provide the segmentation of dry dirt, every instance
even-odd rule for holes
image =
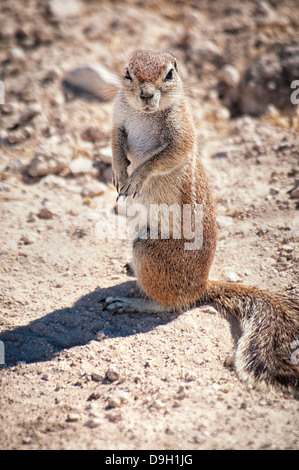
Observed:
[[[104,309],[103,299],[109,295],[133,294],[135,280],[128,277],[124,267],[131,255],[130,240],[100,239],[96,230],[98,222],[113,219],[116,192],[110,184],[111,169],[100,150],[109,148],[112,102],[92,99],[63,88],[62,82],[67,70],[82,64],[101,63],[114,73],[120,74],[131,51],[136,47],[172,50],[177,54],[196,122],[202,158],[217,202],[219,228],[218,247],[211,274],[213,278],[235,280],[273,290],[298,294],[298,200],[290,195],[298,175],[299,139],[293,105],[287,110],[269,110],[258,116],[231,115],[218,98],[217,88],[224,64],[231,64],[241,73],[262,51],[298,41],[299,17],[294,2],[245,2],[79,1],[70,2],[60,17],[56,2],[41,0],[17,2],[6,0],[0,5],[0,77],[5,85],[5,105],[0,105],[1,132],[0,177],[1,244],[0,251],[0,339],[5,348],[5,364],[0,367],[0,449],[189,449],[299,449],[299,401],[278,393],[266,394],[249,388],[223,363],[232,346],[229,323],[210,307],[193,309],[182,314],[144,315],[112,315]],[[64,139],[73,159],[84,156],[94,162],[94,166],[75,174],[67,167],[58,173],[32,178],[27,170],[39,147],[58,137]],[[81,189],[100,180],[105,186],[104,194],[93,197],[82,197]],[[91,128],[102,131],[91,138],[86,130]]]

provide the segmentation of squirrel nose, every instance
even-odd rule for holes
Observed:
[[[141,91],[140,95],[141,99],[145,100],[149,100],[149,99],[153,98],[154,94],[150,92],[142,90]]]

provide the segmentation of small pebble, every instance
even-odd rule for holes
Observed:
[[[98,427],[103,424],[103,420],[100,418],[95,417],[90,419],[85,423],[85,426],[92,429]]]
[[[121,421],[123,417],[120,411],[112,411],[114,412],[107,413],[105,416],[108,420],[115,423]]]
[[[110,381],[115,381],[119,379],[119,375],[117,370],[113,367],[112,367],[108,369],[106,373],[106,378]]]
[[[67,417],[66,421],[69,422],[78,422],[80,419],[80,415],[76,413],[69,413],[67,416]]]
[[[165,408],[165,405],[161,400],[157,399],[155,400],[151,403],[151,407],[156,409],[159,410]]]
[[[102,382],[104,379],[105,378],[101,375],[97,373],[92,373],[91,376],[92,380],[96,382]]]
[[[280,192],[278,188],[272,187],[271,187],[269,192],[270,192],[271,195],[276,195],[280,193],[278,192]]]
[[[127,393],[123,391],[118,391],[111,397],[109,397],[108,402],[108,406],[111,408],[117,408],[123,405],[128,402],[129,397],[128,393]]]
[[[236,282],[240,281],[240,277],[234,272],[233,271],[229,271],[225,273],[225,277],[228,282]]]
[[[72,160],[71,161],[68,165],[69,170],[71,171],[74,176],[77,176],[86,173],[90,173],[93,169],[93,164],[92,160],[86,157],[78,156],[78,157]]]
[[[103,194],[107,188],[108,187],[104,184],[100,182],[95,182],[95,183],[88,185],[84,186],[81,192],[81,196],[85,198],[85,197],[90,198],[98,196]]]
[[[195,381],[196,379],[196,374],[192,371],[187,371],[185,374],[185,380],[188,381]]]
[[[98,341],[102,341],[107,337],[105,333],[103,332],[105,331],[99,331],[96,336],[96,340]]]
[[[291,197],[295,199],[299,199],[299,187],[295,189],[291,192]]]
[[[38,217],[42,219],[52,219],[54,217],[54,213],[51,211],[46,207],[42,207],[38,213]]]

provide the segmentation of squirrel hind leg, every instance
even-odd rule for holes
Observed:
[[[164,313],[168,311],[166,307],[154,302],[147,299],[141,298],[117,297],[109,297],[105,299],[106,305],[104,309],[114,314],[119,313],[134,313],[153,314]]]

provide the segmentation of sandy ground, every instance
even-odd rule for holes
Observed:
[[[3,28],[0,32],[0,50],[1,78],[5,84],[5,105],[0,105],[0,221],[0,339],[5,349],[5,364],[0,366],[0,449],[131,449],[299,449],[299,401],[278,393],[265,394],[249,388],[238,380],[233,370],[225,367],[224,361],[232,346],[229,323],[210,307],[195,308],[182,314],[140,315],[132,314],[112,315],[104,309],[103,299],[111,295],[134,295],[134,279],[127,276],[125,266],[131,256],[131,241],[100,237],[98,228],[106,221],[113,222],[116,193],[110,182],[109,154],[112,102],[90,99],[65,90],[61,85],[67,71],[81,64],[101,63],[115,74],[120,74],[131,51],[135,46],[176,50],[194,114],[202,157],[217,204],[219,231],[217,253],[210,277],[259,286],[269,290],[298,294],[298,199],[289,195],[298,177],[299,136],[289,117],[295,108],[252,116],[241,114],[232,117],[218,97],[217,86],[225,63],[233,64],[240,72],[261,51],[253,46],[259,39],[264,51],[276,44],[294,42],[299,23],[291,2],[265,4],[277,20],[261,25],[255,12],[264,2],[220,3],[211,7],[208,2],[185,2],[69,2],[70,11],[57,12],[55,2],[33,0],[25,2],[2,1],[0,9]],[[71,162],[83,156],[91,162],[77,173],[68,165],[56,174],[33,177],[28,174],[28,166],[42,144],[47,150],[50,140],[56,151],[58,160],[71,151]],[[81,189],[102,182],[102,195],[85,197]],[[210,40],[199,64],[195,60],[202,52],[195,48]],[[102,131],[91,139],[87,131],[91,128]]]

